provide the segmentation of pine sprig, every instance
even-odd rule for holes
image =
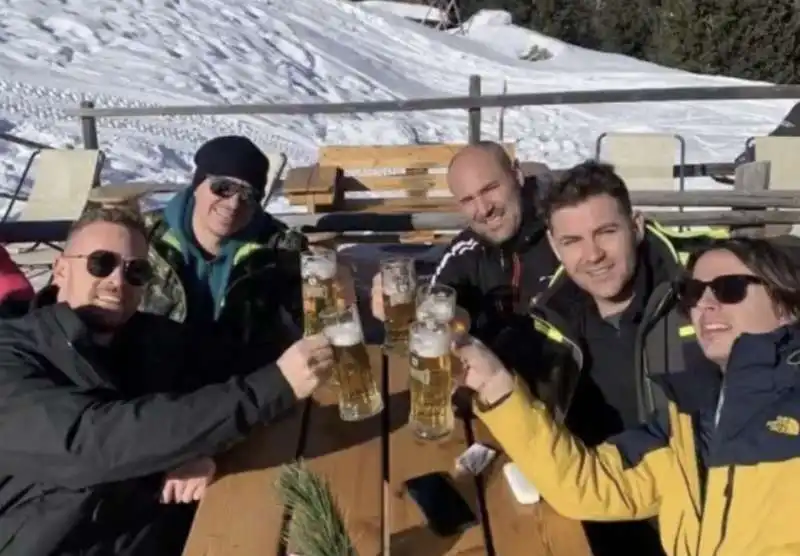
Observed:
[[[325,480],[308,470],[302,462],[284,466],[276,484],[280,501],[291,513],[291,523],[285,534],[285,541],[293,546],[301,556],[357,556],[334,496]]]

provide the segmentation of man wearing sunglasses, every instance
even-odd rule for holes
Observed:
[[[196,169],[189,188],[172,199],[161,214],[150,215],[150,258],[155,274],[145,293],[142,310],[164,315],[192,327],[199,341],[205,338],[212,342],[221,337],[235,340],[242,350],[247,349],[261,362],[275,357],[298,336],[302,315],[299,267],[299,253],[306,245],[304,236],[289,229],[261,209],[267,178],[268,160],[258,147],[245,137],[225,136],[212,139],[200,147],[195,156]]]
[[[552,365],[536,369],[536,376],[525,376],[538,396],[548,402],[556,417],[587,445],[593,446],[645,420],[658,407],[666,407],[666,400],[658,388],[642,378],[646,366],[652,373],[668,364],[660,339],[669,333],[678,334],[678,326],[660,317],[664,304],[657,290],[682,274],[681,254],[711,241],[711,234],[698,233],[675,235],[634,211],[626,185],[610,166],[591,161],[577,165],[563,174],[542,199],[541,210],[551,246],[562,265],[546,291],[539,296],[532,308],[533,330],[507,332],[500,344],[528,346],[528,349],[499,349],[498,354],[512,354],[505,362],[514,368],[528,368],[524,361],[548,359]],[[641,523],[604,525],[590,523],[585,527],[596,556],[619,553],[623,544],[643,555],[662,553],[655,529]],[[537,334],[543,339],[537,342],[519,340]]]
[[[253,426],[273,420],[307,396],[330,374],[334,354],[322,336],[300,339],[272,363],[213,384],[199,378],[213,375],[218,368],[249,367],[249,362],[240,362],[237,349],[226,349],[222,339],[212,344],[196,341],[186,327],[167,318],[136,311],[151,273],[144,223],[122,210],[91,210],[76,223],[54,268],[53,285],[40,292],[33,309],[22,317],[0,321],[0,552],[9,556],[38,556],[94,554],[179,556],[194,508],[165,504],[172,501],[190,502],[199,499],[214,467],[210,457],[242,439]]]
[[[693,254],[687,264],[687,277],[670,289],[677,300],[678,314],[697,335],[684,342],[667,337],[665,342],[675,342],[687,364],[645,377],[659,384],[668,400],[666,408],[653,414],[645,423],[632,427],[592,448],[554,422],[542,403],[519,386],[503,364],[488,349],[469,339],[458,352],[467,375],[458,379],[476,393],[477,413],[503,448],[556,511],[575,519],[620,520],[658,518],[664,552],[671,556],[800,555],[800,530],[795,509],[800,492],[800,388],[800,282],[797,261],[790,257],[789,240],[741,239],[724,240]],[[625,541],[618,554],[642,554]]]

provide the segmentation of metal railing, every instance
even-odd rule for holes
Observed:
[[[481,109],[570,104],[587,104],[775,99],[800,99],[800,85],[656,88],[633,90],[569,91],[492,95],[481,95],[481,77],[470,76],[468,96],[335,103],[243,104],[132,107],[95,107],[91,100],[82,101],[80,108],[67,111],[68,115],[80,118],[84,148],[98,149],[97,119],[101,118],[116,118],[248,114],[301,115],[423,111],[460,109],[468,111],[469,141],[474,143],[481,138]],[[770,192],[758,191],[746,188],[748,198],[729,198],[720,205],[716,203],[725,196],[725,192],[703,192],[701,206],[726,206],[735,210],[672,213],[662,212],[675,226],[692,224],[745,226],[800,223],[800,203],[781,198],[780,207],[788,212],[774,210],[777,197]],[[456,213],[425,213],[401,215],[371,214],[356,214],[284,215],[287,223],[308,229],[354,231],[402,231],[456,228],[464,224]],[[10,222],[0,226],[0,242],[39,241],[57,241],[64,238],[69,223],[49,222]],[[694,164],[683,170],[685,176],[713,175],[717,173],[732,174],[736,166],[727,163]],[[692,192],[669,192],[671,196],[654,205],[669,207],[691,206]]]

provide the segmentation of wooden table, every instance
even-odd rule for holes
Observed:
[[[282,464],[303,456],[309,468],[327,479],[341,506],[359,556],[417,556],[493,555],[502,556],[574,556],[591,555],[581,525],[558,515],[544,503],[526,507],[516,504],[501,474],[502,457],[479,481],[471,477],[458,479],[456,485],[480,518],[481,523],[455,538],[440,538],[428,531],[421,513],[402,487],[404,480],[432,471],[452,472],[455,458],[473,441],[494,442],[480,422],[457,419],[456,431],[444,441],[428,442],[417,439],[407,426],[409,403],[407,386],[408,366],[406,357],[384,356],[378,347],[370,346],[371,363],[383,389],[386,412],[361,423],[345,423],[339,420],[335,394],[328,388],[320,389],[311,400],[280,421],[254,431],[248,439],[217,460],[223,476],[211,486],[199,508],[183,556],[278,556],[286,553],[281,538],[288,519],[275,494],[274,485]]]

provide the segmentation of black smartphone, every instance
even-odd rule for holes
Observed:
[[[460,533],[478,523],[477,517],[458,491],[447,474],[443,472],[433,472],[410,479],[405,482],[406,489],[424,515],[429,527],[435,534],[445,537]]]

